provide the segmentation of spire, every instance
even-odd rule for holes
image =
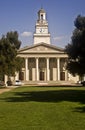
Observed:
[[[41,9],[43,9],[43,5],[41,3]]]

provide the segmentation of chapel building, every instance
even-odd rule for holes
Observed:
[[[77,82],[78,80],[78,76],[74,77],[70,74],[69,73],[66,69],[66,65],[68,56],[65,52],[63,48],[58,47],[51,44],[51,35],[49,31],[48,23],[45,10],[41,8],[38,12],[38,19],[35,26],[35,31],[33,35],[34,42],[33,45],[26,47],[23,48],[18,51],[18,56],[24,58],[25,62],[24,66],[23,67],[21,72],[20,73],[16,73],[15,80],[20,79],[20,74],[23,75],[22,77],[23,82],[28,83],[40,83],[44,82],[47,83],[56,82],[54,83],[61,82]]]

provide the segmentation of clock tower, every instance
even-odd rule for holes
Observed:
[[[35,32],[33,36],[34,36],[34,44],[37,44],[42,42],[48,44],[50,44],[50,34],[48,30],[48,23],[46,17],[46,11],[45,13],[44,9],[41,8],[38,12],[38,19],[35,26]]]

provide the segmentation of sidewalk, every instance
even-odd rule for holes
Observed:
[[[0,94],[5,93],[3,92],[7,92],[11,90],[11,88],[4,88],[0,89]]]
[[[7,92],[17,87],[18,86],[9,86],[5,88],[1,88],[0,90],[0,94],[3,94],[1,93]]]

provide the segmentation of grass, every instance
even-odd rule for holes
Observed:
[[[83,87],[22,87],[20,88],[21,87],[11,90],[13,91],[7,92],[6,92],[0,95],[0,130],[84,130],[85,128],[85,88]]]

